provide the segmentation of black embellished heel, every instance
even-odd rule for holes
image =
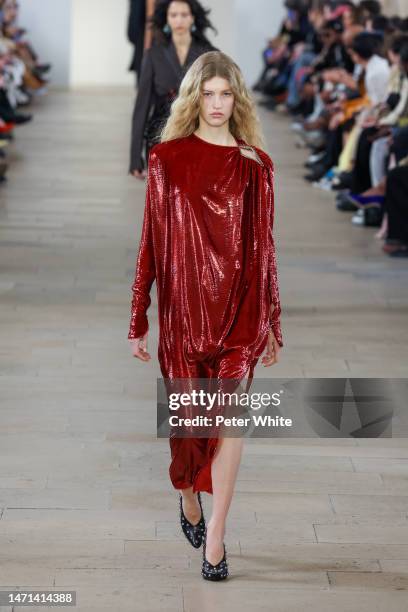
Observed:
[[[226,558],[226,550],[225,543],[223,544],[224,548],[224,553],[223,557],[219,563],[213,566],[205,557],[206,543],[206,537],[207,533],[205,529],[203,544],[203,554],[202,575],[204,579],[214,581],[218,581],[226,579],[229,575],[228,570],[228,566]]]
[[[201,511],[201,517],[198,523],[195,525],[189,522],[184,513],[182,503],[182,496],[180,493],[180,519],[182,530],[184,534],[190,543],[194,548],[198,548],[202,545],[203,538],[205,531],[205,522],[201,500],[200,492],[199,491],[197,496]]]

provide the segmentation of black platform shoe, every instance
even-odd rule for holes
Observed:
[[[200,492],[199,491],[197,496],[201,511],[201,517],[198,523],[195,525],[189,522],[184,513],[182,503],[183,498],[180,493],[180,519],[182,530],[184,534],[193,547],[198,548],[200,547],[202,543],[205,530],[205,522],[201,500]]]
[[[228,566],[226,558],[226,548],[224,543],[224,553],[223,557],[219,563],[213,566],[205,557],[206,543],[206,529],[205,531],[203,545],[203,553],[202,574],[203,578],[207,580],[216,581],[225,580],[228,576]]]

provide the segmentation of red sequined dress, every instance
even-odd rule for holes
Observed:
[[[150,293],[152,282],[156,280],[160,332],[159,336],[158,357],[163,379],[212,378],[241,380],[248,374],[252,378],[254,368],[266,345],[271,326],[279,345],[283,346],[280,322],[281,309],[279,295],[274,241],[272,232],[274,216],[273,162],[267,153],[257,147],[250,147],[241,139],[236,147],[211,144],[193,133],[188,136],[156,144],[150,151],[143,227],[132,291],[131,317],[128,339],[142,337],[148,329],[147,310],[151,302]],[[218,441],[211,438],[184,438],[170,437],[171,461],[169,472],[173,486],[178,489],[191,487],[212,494],[211,463]]]

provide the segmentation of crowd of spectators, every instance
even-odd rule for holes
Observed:
[[[298,144],[309,150],[304,179],[316,187],[332,192],[336,197],[336,210],[351,214],[351,222],[356,225],[378,227],[375,237],[383,241],[382,250],[391,257],[408,257],[408,19],[397,16],[390,17],[383,14],[381,3],[375,0],[356,2],[337,0],[287,0],[287,14],[278,35],[270,41],[264,52],[264,69],[253,89],[264,94],[261,104],[273,110],[290,113],[293,117],[292,127]]]
[[[26,30],[18,25],[19,7],[15,0],[0,0],[0,182],[5,182],[8,164],[6,150],[13,137],[15,128],[32,120],[32,115],[21,112],[20,107],[26,106],[30,104],[34,96],[42,94],[46,89],[47,80],[46,75],[50,68],[50,64],[41,64],[37,55],[28,39]]]

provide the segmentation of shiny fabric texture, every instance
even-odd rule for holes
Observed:
[[[150,151],[143,227],[132,291],[131,317],[128,339],[142,337],[148,330],[147,311],[151,303],[150,292],[152,284],[156,279],[160,331],[158,357],[163,378],[208,378],[241,380],[248,374],[252,378],[254,368],[266,345],[271,327],[279,344],[283,346],[280,319],[281,312],[274,241],[272,232],[274,216],[274,167],[270,156],[259,147],[250,147],[241,139],[236,147],[212,144],[192,133],[188,136],[156,144]],[[172,460],[169,470],[171,481],[176,489],[189,488],[212,493],[211,463],[217,448],[217,438],[180,438],[169,436]]]

